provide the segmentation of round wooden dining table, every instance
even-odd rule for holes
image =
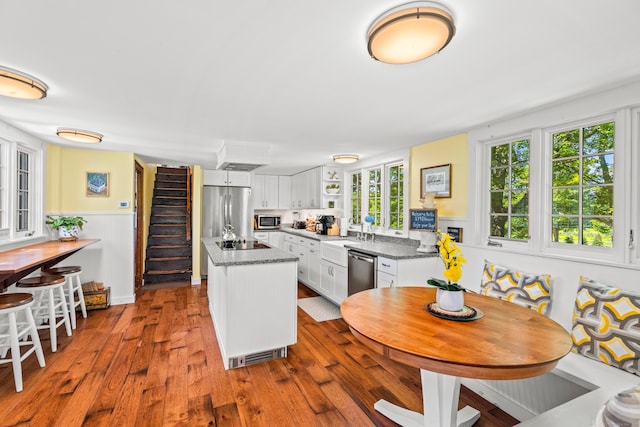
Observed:
[[[396,287],[366,290],[349,296],[341,306],[342,315],[354,335],[368,347],[392,360],[420,368],[422,385],[424,415],[402,408],[382,399],[374,404],[375,409],[400,425],[437,427],[470,426],[480,417],[479,411],[468,406],[458,411],[460,377],[499,380],[529,378],[549,372],[571,349],[572,343],[568,332],[556,322],[528,308],[494,298],[469,292],[465,292],[465,305],[476,310],[475,320],[451,320],[433,315],[425,309],[427,304],[435,301],[436,289],[423,287]]]

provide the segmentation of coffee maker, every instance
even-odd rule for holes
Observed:
[[[335,222],[335,217],[332,215],[319,215],[316,220],[316,234],[327,235],[329,230]]]

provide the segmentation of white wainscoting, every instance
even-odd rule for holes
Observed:
[[[60,265],[80,265],[83,269],[81,277],[82,282],[92,281],[101,282],[111,288],[111,305],[135,303],[134,277],[134,214],[130,212],[112,213],[62,212],[64,213],[46,213],[51,215],[83,216],[87,221],[79,235],[81,239],[101,239],[98,243],[88,246],[63,261]],[[50,239],[57,239],[57,235],[50,233]]]

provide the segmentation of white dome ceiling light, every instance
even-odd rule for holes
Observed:
[[[369,53],[373,59],[390,64],[405,64],[419,61],[441,51],[452,40],[456,30],[452,13],[440,4],[431,2],[414,2],[399,6],[384,13],[369,29],[367,39]]]

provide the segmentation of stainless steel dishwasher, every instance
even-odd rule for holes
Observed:
[[[377,257],[353,250],[348,250],[348,296],[364,290],[371,289],[376,287],[376,263]]]

